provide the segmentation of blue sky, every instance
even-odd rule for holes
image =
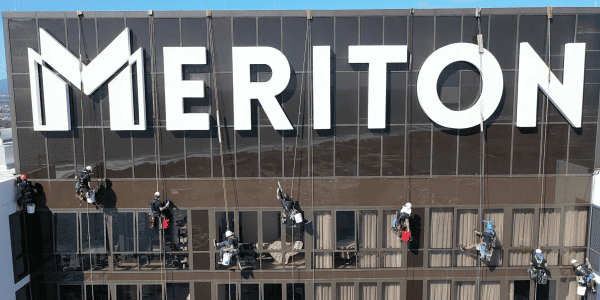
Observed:
[[[571,0],[567,1],[551,0],[547,1],[535,0],[446,0],[420,0],[414,1],[370,0],[302,0],[289,1],[277,0],[213,0],[201,1],[181,0],[175,1],[153,0],[113,0],[83,1],[68,0],[60,1],[12,1],[0,0],[0,11],[73,11],[77,10],[92,11],[108,11],[155,10],[200,10],[204,9],[221,10],[302,10],[306,9],[321,10],[352,9],[386,9],[411,8],[468,8],[481,7],[485,8],[498,7],[544,7],[548,5],[558,7],[592,7],[598,4],[593,0]],[[0,71],[0,79],[5,79],[7,75],[3,32],[2,23],[0,23]]]

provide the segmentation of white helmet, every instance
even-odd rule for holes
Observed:
[[[227,230],[225,234],[228,239],[230,237],[233,236],[233,232],[229,230]]]
[[[405,205],[406,207],[410,209],[412,206],[410,202],[407,202]]]
[[[157,193],[156,191],[154,195],[157,197],[160,197],[161,195],[161,193],[157,191]]]
[[[538,248],[537,250],[536,248],[536,253],[539,254],[543,253],[542,252],[542,250]]]
[[[577,262],[576,258],[575,260],[574,258],[571,262],[572,264],[576,264]]]
[[[93,171],[92,170],[92,167],[90,166],[86,166],[85,169],[86,170],[89,172]]]

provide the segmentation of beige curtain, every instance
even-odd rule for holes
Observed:
[[[547,208],[541,210],[540,215],[540,220],[539,235],[538,244],[540,247],[551,246],[560,246],[560,238],[561,212],[560,208]]]
[[[547,261],[547,265],[550,266],[556,266],[558,265],[559,251],[558,249],[555,249],[551,250],[543,250],[543,254]]]
[[[401,252],[399,251],[393,251],[383,252],[382,250],[381,255],[382,267],[387,268],[400,268],[402,259]]]
[[[314,291],[315,295],[314,299],[317,300],[331,300],[331,284],[329,283],[316,283],[314,286]]]
[[[576,259],[578,262],[580,264],[585,262],[585,249],[571,249],[567,251],[563,251],[562,261],[562,265],[566,266],[571,265],[571,260]]]
[[[401,240],[397,238],[398,234],[394,232],[391,228],[397,212],[395,211],[385,211],[384,214],[384,225],[383,223],[384,228],[383,232],[385,233],[383,239],[383,248],[401,248]]]
[[[509,298],[510,300],[514,299],[514,281],[510,281],[509,288]]]
[[[514,209],[513,212],[513,227],[512,246],[517,247],[528,247],[532,246],[533,220],[533,216],[534,214],[533,209]]]
[[[456,289],[455,300],[475,300],[475,282],[456,282]]]
[[[588,217],[588,207],[573,207],[575,208],[568,209],[565,214],[564,241],[563,246],[569,247],[578,246],[586,246],[586,230],[588,222],[587,215]]]
[[[358,300],[377,300],[377,283],[360,283],[359,288],[360,299]]]
[[[468,246],[478,242],[475,234],[472,229],[479,229],[478,222],[479,224],[478,210],[472,209],[474,210],[458,210],[458,243],[464,246]],[[457,267],[469,267],[476,266],[476,258],[471,254],[476,251],[471,251],[467,252],[458,252],[457,257]]]
[[[532,250],[514,250],[509,252],[509,266],[529,266],[531,263],[532,254]]]
[[[400,299],[401,295],[400,294],[401,290],[401,286],[400,283],[384,283],[382,284],[383,294],[383,300],[395,300]]]
[[[496,244],[497,246],[501,246],[503,241],[504,211],[501,209],[487,209],[485,210],[484,211],[484,220],[490,220],[494,221],[495,229],[494,229],[496,233],[497,237]]]
[[[333,235],[332,216],[330,211],[320,211],[314,213],[315,217],[314,221],[316,230],[315,231],[315,249],[332,249],[333,239]],[[333,268],[333,258],[332,253],[315,253],[314,258],[314,265],[316,269],[325,268]]]
[[[430,267],[451,267],[452,265],[452,251],[436,251],[433,250],[429,251],[429,263]]]
[[[441,281],[429,281],[429,290],[428,299],[431,300],[450,300],[451,281],[439,280]]]
[[[337,291],[337,300],[354,300],[354,284],[352,283],[338,283],[336,293]]]
[[[431,228],[430,233],[430,248],[445,249],[452,248],[452,238],[453,232],[452,228],[453,220],[453,208],[431,208],[430,219]]]
[[[482,282],[481,289],[480,294],[481,292],[481,299],[490,300],[501,300],[500,282],[495,281],[493,282]]]
[[[577,287],[577,283],[575,279],[571,279],[573,280],[568,280],[567,285],[568,283],[568,290],[562,294],[566,296],[565,297],[564,300],[579,300],[581,297],[577,295],[576,291]]]
[[[377,248],[377,211],[360,211],[359,218],[359,250],[363,253],[358,256],[358,264],[359,268],[377,268],[377,252],[362,252],[365,249],[373,249]]]

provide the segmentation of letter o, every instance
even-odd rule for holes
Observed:
[[[501,100],[503,88],[503,77],[501,69],[495,57],[484,48],[484,54],[480,54],[478,45],[465,43],[456,43],[441,48],[437,50],[427,58],[420,71],[417,83],[417,93],[419,102],[423,110],[432,121],[447,128],[460,129],[470,128],[480,124],[481,120],[480,114],[481,108],[480,106],[483,102],[483,116],[485,121],[494,113]],[[445,67],[457,61],[462,61],[470,63],[478,69],[481,75],[482,83],[481,96],[469,108],[459,111],[452,110],[443,105],[438,96],[436,87],[438,78]]]

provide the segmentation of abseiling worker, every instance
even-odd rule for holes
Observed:
[[[475,249],[479,251],[480,258],[485,259],[489,261],[493,252],[493,246],[495,242],[496,238],[496,234],[493,228],[492,221],[483,221],[486,222],[486,229],[483,233],[473,228],[473,230],[479,238],[479,242],[468,246],[459,245],[460,250],[462,251]]]
[[[280,184],[277,190],[277,195],[278,201],[280,201],[284,210],[281,220],[284,225],[287,221],[287,218],[290,218],[292,227],[296,227],[296,224],[308,224],[312,222],[305,219],[303,216],[302,212],[299,207],[297,202],[295,203],[292,199],[287,193],[283,193],[282,189]]]
[[[531,260],[532,265],[527,270],[532,280],[536,280],[540,284],[547,284],[547,278],[544,280],[540,279],[540,276],[548,275],[548,270],[546,269],[546,265],[547,261],[542,254],[542,250],[538,248],[536,251],[535,255]]]
[[[89,187],[90,178],[90,174],[93,174],[91,166],[86,166],[83,170],[78,173],[76,177],[77,180],[75,188],[76,190],[76,196],[81,200],[85,200],[87,196],[87,192],[91,190],[90,185]]]
[[[151,211],[152,215],[158,218],[159,217],[164,216],[164,212],[163,211],[167,209],[169,206],[170,202],[168,202],[163,206],[160,200],[159,199],[161,195],[161,193],[157,191],[154,195],[155,197],[150,202]]]
[[[23,175],[17,175],[16,181],[16,185],[19,187],[20,195],[18,199],[19,205],[23,210],[28,204],[33,202],[33,198],[34,188],[33,184],[28,180],[26,174],[21,174]]]
[[[592,293],[596,293],[595,283],[594,278],[595,276],[593,270],[590,266],[591,265],[589,262],[588,258],[586,256],[586,262],[582,264],[578,264],[577,260],[575,259],[574,259],[570,262],[572,263],[575,274],[578,278],[582,278],[584,279],[587,286],[591,289]]]
[[[228,266],[231,262],[234,257],[239,253],[238,245],[239,245],[238,239],[231,230],[227,230],[225,234],[226,236],[226,240],[222,242],[218,243],[214,239],[213,242],[215,249],[220,249],[220,259],[219,264]]]
[[[398,209],[396,219],[395,217],[395,222],[393,227],[398,230],[404,225],[406,231],[410,231],[408,220],[409,220],[412,212],[412,204],[407,202],[403,207]]]

